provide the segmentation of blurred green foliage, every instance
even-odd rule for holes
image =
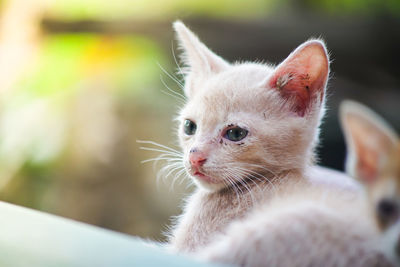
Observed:
[[[74,94],[80,87],[80,82],[95,76],[99,76],[115,84],[114,89],[118,91],[131,90],[137,91],[144,90],[159,74],[159,69],[156,63],[164,61],[164,56],[160,48],[154,42],[142,37],[101,35],[91,34],[58,34],[44,37],[38,57],[38,61],[16,86],[19,88],[16,94],[28,94],[34,97],[49,97],[55,94]]]
[[[48,35],[43,38],[35,61],[28,64],[27,69],[23,70],[11,90],[2,101],[0,131],[0,185],[5,186],[2,191],[3,199],[33,207],[40,207],[39,203],[44,191],[52,186],[50,177],[57,177],[56,173],[67,157],[71,157],[71,143],[79,142],[74,135],[74,114],[81,97],[89,109],[80,112],[89,112],[89,115],[77,114],[81,117],[95,116],[87,119],[99,121],[103,120],[101,113],[90,115],[90,108],[97,100],[97,94],[106,98],[110,103],[100,107],[100,112],[113,113],[109,116],[116,116],[120,105],[140,105],[144,103],[157,105],[160,101],[152,101],[152,94],[159,93],[161,83],[159,79],[161,70],[158,64],[163,65],[165,61],[165,56],[160,48],[155,42],[140,36],[89,34],[66,34]],[[84,96],[87,89],[96,91],[92,95]],[[113,127],[105,122],[104,127]],[[105,133],[99,132],[99,137]]]
[[[50,14],[56,17],[68,19],[88,19],[105,18],[109,19],[118,18],[126,18],[143,19],[171,17],[180,14],[184,16],[191,16],[196,15],[226,17],[246,17],[268,13],[273,5],[280,1],[272,0],[221,0],[217,1],[213,0],[150,0],[134,0],[130,1],[122,0],[115,0],[111,2],[106,0],[88,0],[84,1],[78,0],[59,0],[52,3],[49,10]]]
[[[305,0],[304,5],[309,7],[309,8],[327,13],[341,16],[350,15],[364,15],[385,14],[400,15],[400,0]]]
[[[304,10],[315,10],[319,12],[341,15],[351,14],[356,15],[383,13],[400,14],[400,1],[396,0],[289,0],[249,0],[245,1],[239,0],[170,0],[154,0],[150,1],[142,0],[134,0],[130,1],[122,0],[116,0],[112,2],[104,0],[88,0],[84,1],[76,0],[61,0],[59,1],[54,1],[49,7],[48,11],[51,16],[68,20],[81,19],[114,19],[129,18],[140,19],[163,18],[195,16],[207,16],[223,18],[235,17],[236,18],[251,18],[262,17],[282,12],[282,8],[291,10],[300,7]]]
[[[42,42],[36,61],[26,70],[21,74],[20,78],[15,84],[11,93],[7,95],[7,101],[2,102],[4,131],[0,143],[0,158],[8,159],[13,158],[12,153],[24,153],[20,157],[26,157],[25,161],[37,159],[42,159],[40,150],[50,151],[52,148],[43,149],[52,145],[58,147],[44,159],[51,160],[65,144],[53,143],[49,142],[49,137],[61,127],[64,132],[66,126],[59,126],[57,118],[65,118],[67,110],[71,105],[71,101],[95,80],[100,82],[96,85],[101,90],[105,89],[110,90],[109,94],[116,97],[128,95],[132,98],[145,98],[159,83],[159,68],[156,62],[163,62],[164,56],[160,48],[153,42],[143,37],[127,36],[110,36],[91,34],[61,34],[57,35],[46,36]],[[18,140],[13,130],[20,132],[25,131],[31,134],[27,136],[21,136],[22,140]],[[54,127],[50,132],[42,131],[37,127],[39,123],[43,123],[42,127]],[[36,113],[36,117],[28,118],[28,116]],[[14,150],[12,146],[18,146],[19,150]],[[60,142],[61,138],[54,138]]]

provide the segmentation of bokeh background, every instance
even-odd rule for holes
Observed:
[[[328,112],[323,126],[321,146],[319,150],[320,164],[342,170],[345,150],[337,118],[337,107],[342,99],[351,98],[367,104],[383,116],[399,131],[400,125],[400,0],[394,0],[127,0],[0,0],[0,199],[6,201],[137,236],[162,240],[171,215],[180,214],[179,202],[191,190],[184,181],[171,186],[171,179],[156,183],[156,172],[163,165],[141,164],[143,160],[155,157],[157,153],[140,150],[137,140],[151,140],[176,148],[173,118],[180,104],[167,87],[181,94],[180,88],[167,73],[182,81],[182,77],[175,75],[178,66],[175,61],[176,49],[171,24],[175,19],[181,19],[198,34],[205,43],[228,60],[262,60],[277,64],[298,45],[312,36],[325,38],[332,57],[332,76],[329,87]]]

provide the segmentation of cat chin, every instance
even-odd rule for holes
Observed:
[[[220,183],[211,182],[208,182],[203,179],[200,179],[196,177],[193,177],[194,183],[200,188],[206,190],[210,192],[214,192],[218,191],[222,189],[227,186],[222,182]]]

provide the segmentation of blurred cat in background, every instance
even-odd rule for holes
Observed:
[[[398,266],[400,266],[400,143],[399,138],[395,131],[380,117],[367,107],[352,101],[344,101],[341,106],[341,110],[340,114],[342,126],[344,132],[348,150],[346,165],[346,171],[366,185],[371,214],[374,218],[382,234],[380,246],[389,259]]]

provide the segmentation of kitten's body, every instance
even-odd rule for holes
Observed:
[[[298,173],[290,173],[277,178],[272,184],[263,182],[255,184],[253,183],[249,184],[251,190],[248,190],[241,184],[242,193],[238,194],[232,187],[216,192],[210,192],[205,190],[199,189],[188,198],[182,215],[179,219],[179,223],[171,237],[170,244],[174,250],[182,252],[193,252],[200,248],[201,249],[211,241],[213,240],[215,236],[226,231],[226,227],[234,221],[239,220],[240,221],[252,214],[257,213],[260,208],[276,204],[276,197],[281,198],[282,194],[293,190],[292,185],[303,186],[314,186],[316,191],[325,190],[331,190],[335,189],[335,193],[342,194],[348,198],[360,193],[360,186],[348,177],[338,172],[315,166],[309,169],[308,175],[301,175]],[[305,194],[297,196],[300,202],[302,197],[307,196],[305,200],[309,200],[309,195]],[[279,210],[281,206],[275,206]],[[272,201],[275,204],[268,204]]]
[[[372,220],[359,223],[360,218],[368,218],[368,208],[365,201],[357,196],[344,191],[300,185],[289,182],[281,195],[251,212],[244,220],[232,222],[223,233],[214,238],[213,242],[196,252],[197,257],[208,261],[228,263],[243,266],[373,266],[390,266],[376,247],[378,236]]]
[[[370,218],[363,193],[357,186],[334,172],[314,166],[314,148],[318,140],[318,127],[324,112],[324,95],[329,72],[329,62],[324,44],[317,40],[307,42],[298,48],[283,62],[275,68],[263,64],[249,63],[230,64],[210,51],[180,22],[174,25],[186,54],[186,63],[189,67],[185,81],[185,92],[189,101],[181,111],[180,141],[183,148],[183,163],[199,188],[188,200],[171,236],[170,247],[175,251],[192,253],[205,260],[252,266],[321,266],[363,266],[367,262],[373,265],[382,258],[374,246],[378,231],[370,219],[363,220],[354,227],[354,221],[358,218]],[[336,177],[344,182],[332,182]]]
[[[369,266],[391,266],[378,248],[380,235],[373,220],[365,220],[360,222],[360,218],[372,218],[367,200],[363,197],[359,186],[343,187],[349,181],[345,180],[333,187],[327,187],[324,179],[323,183],[310,182],[313,178],[303,177],[293,174],[289,174],[284,177],[279,177],[279,182],[275,183],[274,190],[270,185],[261,188],[265,191],[261,191],[254,186],[251,192],[255,193],[252,200],[249,193],[242,197],[241,201],[246,202],[250,205],[239,205],[234,192],[227,190],[211,193],[200,190],[192,195],[186,206],[180,225],[174,233],[171,245],[179,252],[188,252],[201,260],[226,263],[242,266],[348,266],[356,267]],[[317,170],[321,174],[325,171]]]

